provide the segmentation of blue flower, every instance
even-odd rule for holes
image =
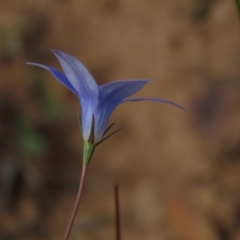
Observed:
[[[52,73],[54,77],[78,96],[82,109],[82,131],[84,142],[84,162],[88,163],[96,146],[103,140],[109,118],[114,109],[120,104],[128,102],[141,101],[147,100],[168,103],[180,108],[183,109],[183,107],[171,101],[158,98],[127,98],[139,91],[147,83],[151,80],[124,80],[111,82],[100,86],[97,84],[95,80],[81,62],[74,57],[60,51],[54,50],[52,51],[58,60],[65,74],[63,74],[55,68],[36,63],[27,62],[29,64],[44,68]]]

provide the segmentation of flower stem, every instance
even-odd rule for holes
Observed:
[[[121,240],[121,232],[120,219],[120,215],[119,198],[119,187],[117,183],[114,187],[114,191],[115,207],[115,222],[116,236],[116,240]]]
[[[75,219],[80,202],[82,194],[83,187],[86,175],[88,165],[87,164],[83,164],[79,187],[77,195],[74,206],[71,216],[69,220],[67,228],[64,236],[64,240],[68,240],[73,224]]]

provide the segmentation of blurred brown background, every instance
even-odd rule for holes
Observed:
[[[185,0],[181,1],[155,0],[81,0],[44,0],[38,1],[0,0],[0,192],[0,240],[19,240],[62,239],[76,196],[81,167],[82,145],[77,119],[80,109],[77,97],[59,83],[45,70],[26,65],[25,61],[32,61],[61,68],[49,49],[57,49],[77,57],[82,61],[100,84],[121,79],[151,78],[153,82],[145,86],[137,96],[168,98],[185,106],[188,111],[184,112],[169,105],[147,102],[125,104],[118,107],[110,119],[124,129],[97,148],[90,166],[82,200],[70,239],[92,239],[101,240],[114,239],[114,214],[113,185],[118,182],[120,189],[122,239],[155,240],[240,240],[240,44],[240,25],[233,0]]]

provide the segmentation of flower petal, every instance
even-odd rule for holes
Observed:
[[[83,139],[86,141],[88,141],[90,136],[92,126],[93,114],[95,118],[95,123],[94,129],[96,129],[98,124],[96,123],[95,110],[97,107],[97,102],[93,101],[91,101],[83,99],[82,103],[81,101],[82,115],[82,129]],[[95,138],[95,135],[94,136]]]
[[[45,69],[51,72],[54,77],[58,80],[64,85],[77,95],[78,95],[78,94],[70,82],[67,78],[66,76],[56,69],[55,68],[40,64],[37,63],[27,62],[27,64],[37,66]]]
[[[101,140],[106,128],[109,119],[111,114],[116,107],[120,104],[121,104],[124,99],[134,94],[140,90],[146,83],[152,81],[150,80],[119,80],[121,81],[116,81],[109,83],[106,84],[99,87],[100,92],[99,101],[97,106],[94,111],[94,113],[95,119],[97,124],[95,130],[95,141],[98,142]]]
[[[95,143],[98,143],[102,138],[106,129],[107,124],[109,120],[110,116],[113,111],[119,104],[119,102],[113,101],[101,101],[97,107],[94,112],[95,120],[96,124],[95,129],[94,139]]]
[[[184,110],[186,109],[182,106],[176,103],[165,99],[157,98],[132,98],[123,100],[122,101],[121,103],[129,102],[144,101],[152,101],[166,103],[170,104],[179,108],[182,110]]]
[[[111,114],[116,107],[121,103],[122,103],[123,99],[132,95],[139,91],[146,83],[152,81],[150,80],[119,80],[121,81],[116,81],[109,83],[106,84],[99,87],[100,94],[98,103],[97,107],[93,110],[95,118],[97,124],[95,130],[95,141],[98,142],[100,141],[103,135],[107,125],[109,119]],[[88,124],[88,128],[89,130],[89,126]]]
[[[96,82],[92,76],[85,67],[79,60],[72,56],[57,50],[52,50],[52,51],[59,61],[60,64],[66,76],[73,86],[80,97],[81,101],[83,99],[97,99],[99,94],[99,90],[98,86]]]
[[[124,99],[132,95],[141,90],[142,87],[147,83],[151,81],[152,80],[119,80],[121,81],[116,81],[105,84],[101,86],[100,87],[100,97],[105,99],[105,101],[113,101],[120,102]]]
[[[106,128],[109,119],[111,114],[114,110],[119,104],[127,102],[144,101],[151,101],[167,103],[175,106],[183,110],[185,110],[182,106],[174,102],[167,100],[159,98],[133,98],[122,100],[120,102],[117,100],[109,101],[110,98],[105,98],[107,99],[102,99],[94,110],[93,109],[96,122],[94,138],[95,143],[98,143],[102,138]],[[87,127],[90,128],[90,127],[91,126]]]

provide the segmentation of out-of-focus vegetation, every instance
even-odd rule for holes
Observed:
[[[237,12],[240,18],[240,4],[239,0],[235,0]]]

